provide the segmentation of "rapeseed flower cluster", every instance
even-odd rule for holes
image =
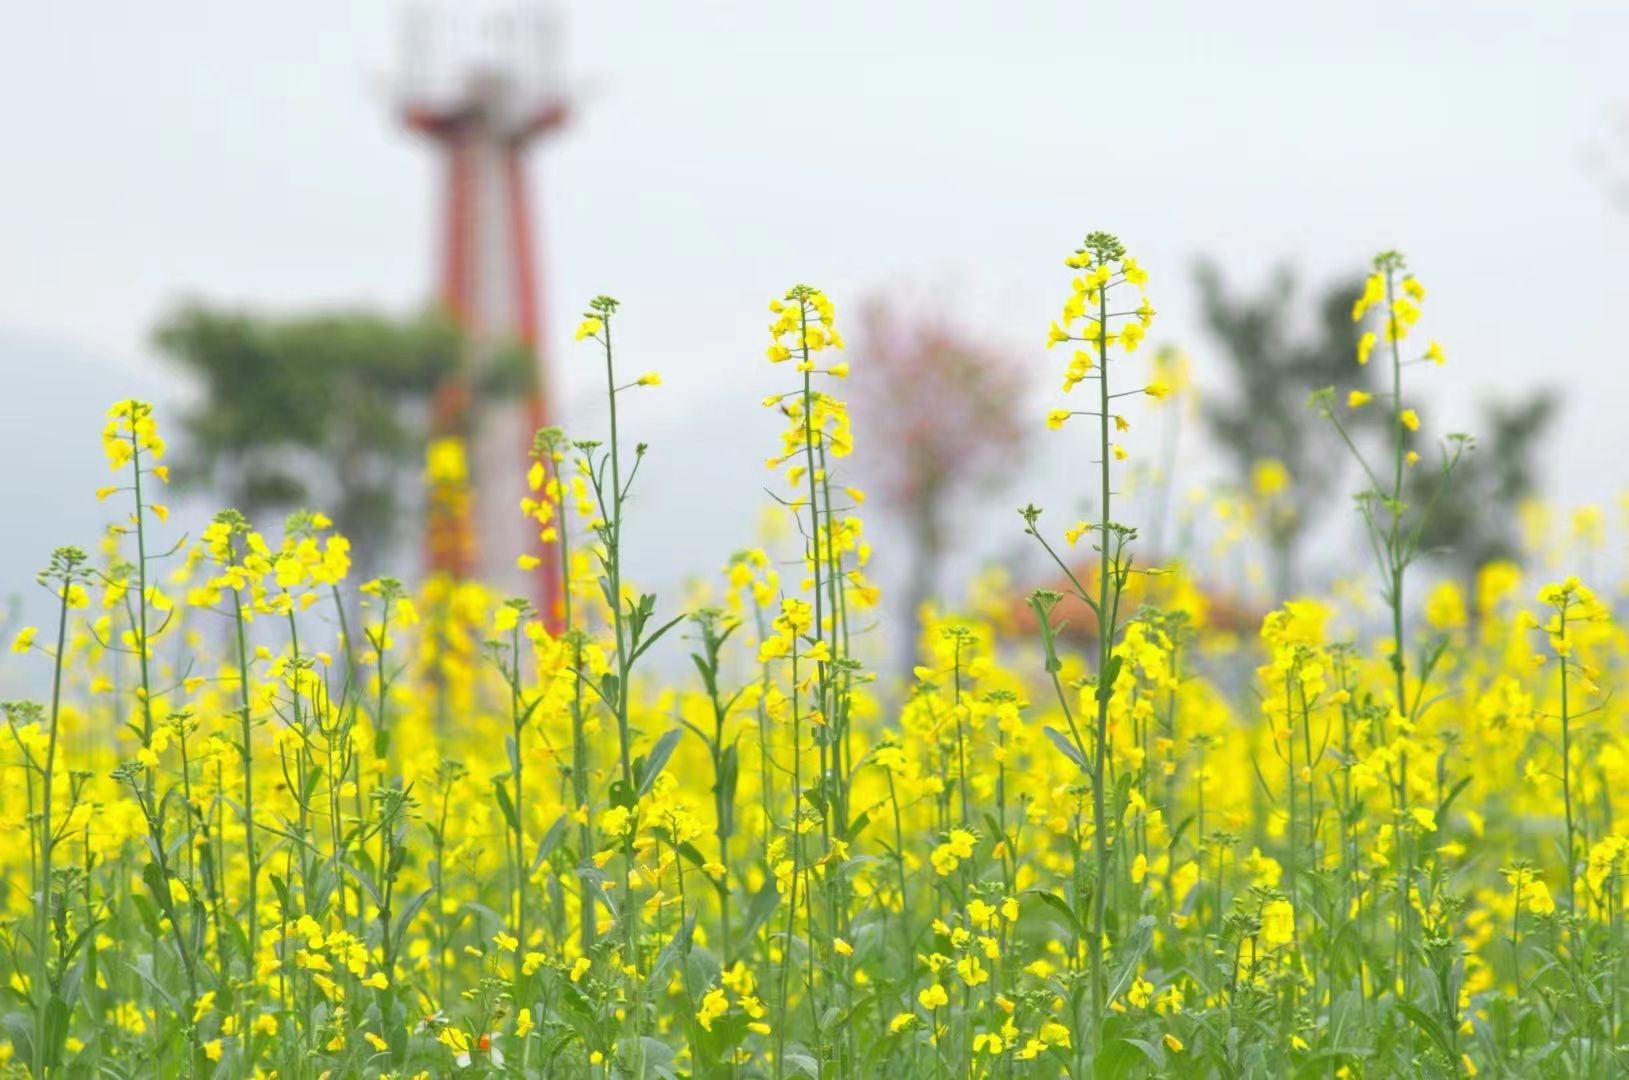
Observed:
[[[1284,597],[1249,636],[1223,630],[1187,567],[1142,565],[1116,471],[1137,408],[1190,392],[1178,353],[1140,354],[1154,315],[1147,272],[1113,235],[1094,232],[1066,258],[1068,293],[1047,344],[1065,346],[1060,407],[1045,418],[1083,475],[1090,518],[1057,529],[1032,505],[1021,521],[1061,583],[1027,598],[1033,631],[1015,631],[1011,603],[925,611],[909,679],[877,679],[870,633],[879,617],[859,492],[841,472],[858,447],[839,391],[849,371],[835,304],[804,284],[771,303],[767,357],[789,380],[766,404],[785,420],[769,460],[787,533],[731,555],[705,601],[678,613],[637,589],[623,560],[626,530],[654,528],[631,498],[648,448],[619,431],[619,396],[660,387],[658,375],[617,376],[619,303],[599,296],[585,310],[576,348],[605,371],[606,429],[592,439],[539,431],[520,511],[537,531],[518,568],[550,579],[546,610],[451,572],[419,583],[355,579],[349,543],[314,510],[268,524],[224,510],[191,540],[169,530],[164,439],[150,405],[118,402],[101,437],[114,483],[96,492],[118,515],[94,551],[61,547],[39,575],[56,622],[13,634],[8,659],[50,673],[45,700],[2,702],[0,969],[5,997],[0,1074],[44,1076],[559,1076],[834,1077],[1611,1075],[1622,1070],[1629,746],[1612,692],[1629,660],[1609,591],[1493,562],[1468,584],[1427,581],[1401,477],[1420,462],[1419,415],[1404,390],[1407,343],[1423,320],[1424,290],[1395,252],[1378,258],[1353,317],[1384,321],[1361,338],[1355,363],[1388,363],[1392,385],[1343,398],[1393,417],[1378,448],[1345,428],[1333,388],[1314,400],[1371,485],[1357,499],[1385,624],[1371,627],[1333,598]],[[458,440],[438,440],[427,452],[428,509],[445,567],[467,560],[468,463]],[[1264,501],[1291,490],[1287,469],[1265,462],[1255,483]],[[683,671],[650,664],[657,645],[690,654]],[[1468,446],[1451,441],[1440,454],[1445,483]]]

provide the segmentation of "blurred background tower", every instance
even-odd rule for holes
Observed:
[[[559,572],[554,545],[539,543],[536,526],[519,513],[534,432],[552,421],[549,370],[542,338],[542,293],[526,167],[527,152],[543,137],[562,128],[569,114],[557,64],[559,25],[552,12],[530,6],[491,11],[461,4],[410,9],[405,15],[402,74],[395,92],[404,124],[429,139],[441,159],[439,301],[463,333],[461,363],[436,395],[432,428],[436,439],[461,438],[467,447],[472,499],[455,518],[430,514],[425,548],[427,573],[470,576],[531,596],[552,626],[558,613]],[[544,560],[528,581],[522,578],[514,560],[524,552]],[[435,535],[451,528],[462,535]]]

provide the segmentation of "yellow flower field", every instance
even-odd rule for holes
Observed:
[[[999,604],[927,613],[911,686],[877,675],[878,592],[867,579],[863,497],[844,473],[854,445],[843,395],[842,318],[826,294],[801,284],[771,303],[767,359],[785,373],[782,441],[764,448],[795,547],[745,550],[715,573],[718,607],[683,611],[624,577],[623,531],[654,528],[636,512],[644,445],[618,426],[618,395],[662,381],[621,371],[612,329],[637,315],[597,297],[579,327],[576,362],[604,365],[609,409],[605,430],[538,433],[525,513],[565,571],[556,612],[466,581],[355,580],[348,542],[315,510],[272,524],[225,511],[192,538],[168,525],[163,418],[138,400],[115,404],[103,432],[111,525],[98,544],[59,548],[38,579],[56,600],[54,621],[19,633],[10,662],[37,666],[44,700],[6,702],[0,794],[0,1074],[43,1077],[596,1077],[823,1078],[1609,1076],[1626,1072],[1624,894],[1629,757],[1613,688],[1629,660],[1629,644],[1592,582],[1535,580],[1511,563],[1490,563],[1467,593],[1421,568],[1420,532],[1433,507],[1407,504],[1405,477],[1435,468],[1451,483],[1466,442],[1419,454],[1403,381],[1456,377],[1426,326],[1427,292],[1397,253],[1379,255],[1353,317],[1367,329],[1351,362],[1384,369],[1375,393],[1333,387],[1314,398],[1333,452],[1356,455],[1358,514],[1374,562],[1363,573],[1385,619],[1347,619],[1338,598],[1284,598],[1246,641],[1211,626],[1209,598],[1183,564],[1148,565],[1119,498],[1123,428],[1178,389],[1139,349],[1156,314],[1147,273],[1113,235],[1093,233],[1064,260],[1061,314],[1045,334],[1060,389],[1042,416],[1049,451],[1081,462],[1087,522],[1026,506],[1011,527],[1050,559],[1061,587],[1027,597],[1028,632]],[[461,446],[432,446],[430,512],[465,497]],[[1378,441],[1353,432],[1358,409],[1384,414]],[[1356,641],[1328,628],[1376,625]]]

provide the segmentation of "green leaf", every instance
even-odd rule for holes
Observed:
[[[752,898],[748,906],[745,922],[742,931],[742,940],[751,940],[772,915],[778,905],[779,897],[774,878],[770,877]]]
[[[1441,1024],[1411,1003],[1399,1001],[1394,1005],[1399,1011],[1433,1040],[1452,1061],[1454,1058],[1452,1041],[1444,1031]]]
[[[376,884],[360,870],[344,859],[337,864],[355,880],[359,883],[368,894],[376,907],[382,907],[382,898]]]
[[[683,620],[684,616],[680,615],[670,620],[659,628],[647,638],[641,642],[631,655],[629,661],[630,665],[641,657],[646,651],[663,637],[676,625]]]
[[[814,1057],[804,1051],[796,1050],[788,1050],[785,1055],[785,1064],[791,1072],[803,1075],[813,1080],[819,1080],[820,1072],[818,1063]]]
[[[434,890],[427,888],[410,899],[402,908],[396,919],[392,936],[392,941],[398,943],[404,940],[404,932],[409,926],[431,897]]]
[[[1033,895],[1063,915],[1069,928],[1078,934],[1083,934],[1084,931],[1073,909],[1064,898],[1053,892],[1041,889],[1032,889],[1027,891],[1025,895]]]
[[[131,900],[136,908],[144,928],[150,937],[157,937],[161,931],[159,920],[151,899],[145,895],[137,893],[131,895]]]
[[[1114,691],[1114,685],[1123,666],[1123,655],[1113,655],[1109,659],[1098,679],[1095,694],[1097,700],[1101,702],[1106,701],[1111,697]]]
[[[1456,799],[1472,781],[1473,775],[1467,775],[1457,782],[1442,801],[1438,814],[1439,821],[1446,819],[1447,814]]]
[[[1080,768],[1084,771],[1089,771],[1089,767],[1085,758],[1069,737],[1051,726],[1046,726],[1043,731],[1054,745]]]
[[[690,656],[702,679],[704,686],[710,697],[717,697],[717,684],[716,671],[701,655],[693,653]]]
[[[1142,957],[1150,947],[1155,920],[1153,916],[1145,915],[1138,919],[1133,928],[1128,947],[1120,957],[1118,966],[1109,987],[1107,1000],[1113,1001],[1129,986]]]
[[[504,817],[513,831],[520,832],[520,825],[518,815],[510,796],[502,782],[494,780],[493,787],[496,798]]]
[[[156,861],[150,861],[143,868],[142,877],[157,904],[172,923],[178,925],[170,887],[167,878]]]
[[[738,744],[733,742],[723,750],[719,758],[718,775],[716,786],[719,796],[722,818],[720,831],[726,838],[734,834],[734,809],[739,776],[739,757]]]
[[[1055,673],[1061,670],[1062,665],[1056,651],[1055,635],[1057,631],[1050,621],[1050,604],[1037,595],[1030,595],[1028,602],[1035,614],[1040,629],[1045,657],[1045,670],[1049,673]]]
[[[1149,1045],[1138,1040],[1120,1038],[1107,1041],[1093,1062],[1093,1075],[1096,1080],[1126,1080],[1140,1074],[1144,1065],[1159,1066],[1158,1054],[1151,1055]]]
[[[270,874],[269,878],[281,906],[285,912],[291,912],[297,910],[292,901],[286,881],[280,875]]]
[[[647,985],[653,988],[662,986],[661,980],[666,971],[678,957],[688,952],[693,934],[696,918],[695,914],[689,914],[679,929],[661,950],[647,980]]]
[[[54,1068],[61,1063],[62,1052],[69,1028],[70,1011],[68,1002],[53,993],[46,1007],[45,1048],[45,1063],[48,1068]]]
[[[550,827],[540,841],[531,866],[531,872],[535,873],[545,860],[558,846],[564,836],[567,818],[563,813]]]
[[[683,728],[674,728],[665,733],[657,742],[636,769],[637,786],[637,795],[641,797],[647,793],[671,756],[683,733]]]

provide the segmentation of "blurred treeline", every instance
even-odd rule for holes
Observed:
[[[191,302],[165,317],[154,338],[195,389],[176,459],[175,480],[261,521],[306,506],[323,508],[350,538],[363,569],[375,569],[420,532],[420,468],[436,416],[435,402],[468,368],[465,343],[453,322],[433,314],[403,318],[358,311],[272,316]],[[1193,344],[1223,376],[1197,389],[1197,417],[1231,490],[1250,507],[1265,561],[1271,602],[1320,585],[1309,555],[1312,537],[1334,510],[1350,511],[1342,455],[1307,402],[1310,394],[1332,385],[1383,394],[1371,367],[1354,362],[1361,326],[1350,318],[1362,275],[1309,287],[1281,266],[1256,290],[1242,288],[1206,259],[1193,269],[1207,339]],[[990,345],[932,306],[879,299],[866,306],[857,342],[851,404],[871,434],[856,461],[892,528],[906,573],[897,603],[904,637],[893,645],[909,656],[917,610],[942,593],[941,569],[960,543],[957,507],[972,495],[996,489],[1022,466],[1032,415],[1028,358]],[[1474,448],[1444,492],[1430,460],[1446,431],[1410,434],[1423,463],[1411,473],[1410,502],[1439,500],[1425,543],[1439,572],[1469,583],[1480,566],[1517,553],[1516,507],[1536,489],[1536,451],[1556,411],[1555,397],[1539,391],[1516,403],[1483,402],[1472,428]],[[473,389],[476,403],[511,393],[524,356],[483,367],[500,375]],[[1374,437],[1364,422],[1381,410],[1352,410],[1349,423],[1357,437]]]
[[[472,388],[461,380],[468,343],[453,321],[433,312],[405,318],[367,311],[335,311],[275,316],[191,302],[168,314],[155,331],[154,340],[195,391],[181,419],[181,438],[171,476],[181,488],[209,492],[213,504],[231,506],[258,523],[304,507],[322,508],[351,541],[358,566],[371,571],[399,552],[404,538],[417,536],[422,467],[431,430],[439,423],[435,401],[454,388],[481,401],[515,394],[524,378],[525,357],[517,347],[500,346],[496,360],[484,363],[485,382]]]
[[[1194,268],[1206,329],[1226,373],[1224,386],[1205,389],[1200,399],[1206,433],[1224,455],[1233,487],[1253,497],[1269,557],[1272,596],[1279,600],[1323,583],[1306,580],[1306,540],[1334,507],[1351,508],[1342,474],[1348,462],[1307,403],[1310,396],[1329,386],[1381,395],[1391,393],[1380,364],[1360,365],[1355,359],[1363,325],[1352,321],[1353,304],[1363,290],[1360,274],[1306,293],[1289,267],[1276,268],[1265,287],[1250,295],[1230,285],[1216,265],[1204,259]],[[1453,482],[1445,487],[1435,459],[1448,431],[1405,432],[1405,440],[1422,460],[1409,474],[1406,497],[1412,505],[1436,504],[1421,543],[1439,572],[1468,585],[1483,565],[1518,555],[1517,507],[1537,490],[1537,451],[1559,404],[1552,391],[1537,388],[1520,401],[1482,400],[1469,432],[1471,452],[1456,467]],[[1345,424],[1360,437],[1388,412],[1350,409]]]

